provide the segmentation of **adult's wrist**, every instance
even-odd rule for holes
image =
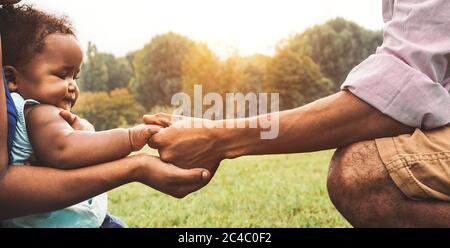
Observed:
[[[221,159],[227,159],[226,155],[228,136],[229,136],[225,130],[224,132],[224,128],[220,126],[222,121],[220,120],[218,121],[213,121],[214,127],[210,128],[205,128],[205,132],[207,132],[207,136],[210,141],[213,142],[212,147],[213,145],[212,151],[211,151]]]
[[[221,120],[216,122],[216,128],[210,129],[211,131],[210,137],[215,141],[215,149],[217,153],[224,159],[233,159],[247,154],[249,148],[248,144],[252,142],[252,133],[256,130],[252,130],[248,128],[239,128],[237,124],[238,121],[246,121],[243,119],[238,120],[234,119],[235,120]],[[230,122],[234,122],[232,126]]]
[[[145,157],[144,156],[146,155],[132,155],[127,158],[131,160],[129,166],[128,174],[127,177],[129,182],[138,182],[143,183],[144,179],[144,176],[146,172],[146,167],[148,167],[148,165],[146,165]]]

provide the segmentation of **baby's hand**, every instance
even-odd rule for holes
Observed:
[[[142,149],[147,143],[148,141],[152,136],[160,131],[161,127],[156,125],[148,125],[142,124],[129,129],[129,137],[132,150],[133,151],[138,151]]]

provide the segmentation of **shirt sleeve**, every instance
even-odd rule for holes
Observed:
[[[352,70],[343,84],[341,88],[348,90],[358,97],[392,118],[408,126],[430,129],[450,124],[450,68],[449,64],[450,50],[450,1],[444,0],[384,0],[383,5],[383,16],[386,23],[384,31],[384,40],[382,46],[378,48],[376,54],[372,55]]]

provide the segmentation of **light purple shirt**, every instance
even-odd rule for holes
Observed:
[[[385,23],[383,46],[378,47],[376,52],[352,70],[343,84],[341,89],[347,89],[358,97],[387,115],[409,126],[430,129],[450,124],[450,4],[450,0],[383,0],[383,16]]]

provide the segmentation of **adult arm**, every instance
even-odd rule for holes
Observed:
[[[226,158],[231,158],[244,155],[269,154],[308,152],[341,147],[360,141],[373,139],[383,137],[389,137],[412,132],[413,128],[405,125],[385,115],[378,110],[347,91],[340,92],[307,105],[296,109],[285,111],[279,113],[279,133],[278,137],[274,139],[262,140],[258,137],[263,129],[251,129],[241,130],[237,129],[236,134],[231,134],[231,132],[222,132],[226,145],[224,153]],[[263,121],[265,116],[257,117]],[[237,121],[249,122],[251,119]],[[240,135],[238,139],[234,137]]]
[[[183,170],[172,165],[161,162],[157,157],[142,155],[128,157],[116,161],[74,170],[61,170],[49,168],[29,166],[11,166],[5,169],[0,179],[0,220],[42,212],[46,212],[64,208],[85,200],[94,196],[130,182],[140,182],[155,189],[178,198],[182,198],[188,194],[199,189],[205,185],[209,178],[209,173],[201,169]]]
[[[450,62],[450,40],[447,35],[450,31],[450,26],[445,23],[450,17],[450,0],[397,0],[395,1],[384,1],[386,26],[383,45],[377,49],[377,53],[371,56],[351,71],[342,87],[344,91],[297,109],[280,112],[280,135],[274,140],[263,140],[259,138],[260,129],[219,129],[203,130],[185,129],[185,133],[180,132],[175,136],[176,126],[168,129],[153,137],[152,145],[159,148],[163,159],[189,167],[197,162],[206,164],[212,161],[216,163],[222,159],[251,154],[259,154],[301,152],[340,147],[358,141],[396,135],[412,131],[411,127],[431,129],[450,124],[450,71],[448,66]],[[147,123],[163,123],[164,115],[146,117]],[[248,122],[248,120],[236,120],[236,122]],[[174,143],[169,142],[168,137],[172,138]],[[175,149],[183,152],[175,153]]]
[[[151,135],[159,130],[159,127],[147,125],[142,125],[128,129],[119,128],[98,132],[74,130],[69,123],[60,116],[60,109],[49,105],[37,105],[26,111],[26,120],[29,137],[34,149],[36,157],[39,163],[46,165],[54,165],[60,169],[72,169],[115,160],[129,155],[131,152],[139,150],[146,144],[148,139]]]
[[[0,172],[4,170],[6,167],[8,163],[8,158],[7,137],[7,121],[6,98],[4,85],[3,78],[2,56],[1,41],[1,35],[0,38],[0,83],[1,81],[0,90],[0,145]],[[0,0],[0,4],[2,3]]]
[[[6,100],[5,91],[3,85],[4,84],[3,79],[2,53],[1,34],[0,35],[0,80],[1,84],[0,91],[0,144],[0,176],[1,176],[8,163],[8,159],[7,138],[7,124],[6,119],[7,121]],[[9,4],[14,4],[19,2],[22,0],[0,0],[0,5]]]
[[[99,166],[84,169],[69,171],[64,171],[48,168],[44,168],[28,166],[8,166],[7,141],[7,129],[6,102],[3,84],[2,70],[0,70],[0,81],[2,84],[0,88],[0,196],[0,219],[6,219],[35,213],[48,211],[62,208],[84,200],[123,184],[134,180],[132,173],[133,167],[132,161],[128,160],[121,166],[116,166],[119,162],[115,162]],[[0,38],[0,67],[2,61],[1,40]]]
[[[0,220],[59,209],[75,204],[129,182],[141,182],[162,192],[180,198],[204,186],[209,175],[206,171],[198,169],[188,170],[181,170],[172,165],[163,163],[154,157],[142,155],[130,157],[116,161],[75,170],[61,170],[43,167],[25,166],[8,166],[7,137],[6,104],[4,88],[0,86],[0,210]],[[0,0],[0,4],[10,4],[19,2],[21,0]],[[0,38],[0,68],[2,63],[1,36]],[[0,81],[3,85],[2,70],[0,70]]]
[[[169,195],[179,198],[199,189],[205,185],[205,179],[210,177],[206,171],[197,169],[189,170],[182,170],[172,165],[163,163],[154,157],[144,155],[129,157],[116,161],[75,170],[61,170],[43,167],[27,166],[8,166],[7,137],[6,105],[4,88],[0,86],[0,143],[0,190],[0,220],[64,208],[85,200],[94,196],[130,182],[140,182]],[[1,63],[1,37],[0,39],[0,67]],[[0,70],[0,81],[2,85],[2,70]]]
[[[44,167],[26,166],[8,166],[6,162],[1,164],[0,185],[0,220],[42,212],[51,211],[67,207],[90,198],[94,196],[130,182],[139,182],[174,197],[181,198],[192,192],[197,190],[204,186],[210,176],[208,172],[200,169],[182,170],[170,164],[164,163],[154,156],[138,155],[111,162],[73,170],[62,170]],[[65,119],[70,119],[72,124],[82,129],[90,130],[89,125],[83,125],[82,121],[75,123],[78,117],[64,113]],[[6,122],[3,118],[0,123]],[[0,105],[4,105],[4,100]]]
[[[1,85],[0,90],[0,168],[0,219],[7,219],[19,216],[60,209],[77,203],[121,185],[136,180],[135,172],[139,169],[138,163],[133,163],[133,157],[120,162],[114,162],[88,168],[78,170],[66,171],[42,167],[22,166],[8,166],[6,101],[3,83],[3,70],[0,69],[0,78]],[[0,0],[0,5],[5,4],[10,4],[20,2],[16,0]],[[1,36],[0,39],[0,68],[2,64]]]
[[[209,121],[189,118],[183,118],[177,121],[172,121],[172,116],[161,114],[144,117],[144,122],[151,124],[171,125],[152,137],[150,145],[159,149],[162,159],[185,168],[190,168],[194,166],[202,166],[214,173],[222,159],[250,155],[275,154],[305,152],[341,147],[358,141],[398,135],[412,132],[413,128],[405,125],[385,115],[346,90],[335,94],[298,108],[273,114],[244,119],[215,121],[210,121],[209,125],[221,126],[225,128],[181,128],[186,126],[186,122]],[[249,128],[249,123],[256,120],[263,122],[269,117],[276,118],[277,114],[279,118],[279,135],[273,139],[261,139],[261,132],[269,130],[266,128]],[[226,122],[233,122],[235,128],[226,128]],[[243,125],[247,128],[238,128],[238,125]]]

